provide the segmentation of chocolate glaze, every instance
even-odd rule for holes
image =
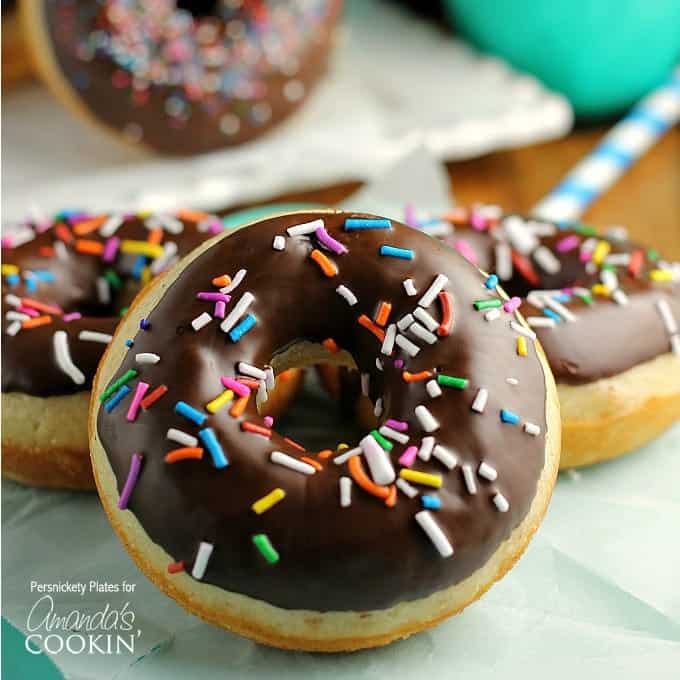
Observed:
[[[158,365],[143,366],[139,377],[154,387],[164,382],[170,391],[132,423],[125,421],[126,403],[109,413],[99,409],[96,430],[121,491],[133,452],[143,453],[144,463],[128,506],[151,538],[190,571],[200,540],[215,544],[204,578],[208,583],[289,609],[369,611],[422,597],[461,581],[483,565],[528,513],[545,460],[545,377],[531,342],[527,359],[516,356],[515,334],[507,321],[490,324],[471,305],[475,299],[497,296],[482,286],[483,276],[459,255],[437,241],[394,221],[392,230],[343,231],[342,226],[349,213],[307,212],[267,219],[220,240],[185,267],[148,316],[152,328],[135,334],[134,347],[124,358],[113,379],[135,365],[135,352],[158,352],[162,357]],[[297,340],[321,341],[330,337],[352,354],[360,370],[371,375],[371,399],[385,398],[384,417],[407,421],[412,444],[419,445],[423,433],[413,409],[424,403],[442,425],[435,439],[457,455],[460,464],[450,472],[436,460],[415,462],[414,469],[443,475],[443,487],[439,491],[420,486],[420,491],[438,493],[443,507],[433,515],[455,548],[454,556],[442,559],[413,518],[421,503],[400,493],[393,509],[353,484],[351,507],[339,507],[338,478],[349,473],[346,466],[323,460],[324,470],[308,477],[269,462],[274,449],[298,457],[302,455],[274,432],[271,439],[241,431],[240,420],[260,421],[252,398],[242,419],[230,417],[228,407],[208,417],[205,427],[212,427],[231,464],[216,470],[206,452],[203,460],[166,464],[163,456],[177,445],[165,438],[169,426],[194,434],[200,428],[172,411],[180,399],[200,410],[221,391],[220,375],[235,376],[239,360],[261,367]],[[463,391],[444,388],[441,398],[428,399],[423,381],[408,383],[387,357],[383,373],[375,367],[381,343],[356,321],[361,312],[372,317],[380,300],[392,302],[391,322],[413,309],[438,272],[448,275],[456,322],[450,336],[422,349],[413,360],[397,351],[410,372],[432,369],[471,380]],[[236,344],[231,342],[215,321],[196,333],[189,322],[209,307],[195,298],[197,291],[210,290],[212,277],[243,268],[249,272],[227,308],[232,308],[246,290],[256,296],[250,311],[258,324]],[[272,250],[272,238],[290,226],[322,217],[330,234],[350,249],[346,255],[328,255],[339,267],[338,275],[327,279],[309,256],[316,239],[288,236],[284,252]],[[477,478],[478,494],[467,494],[459,465],[467,462],[476,470],[482,459],[499,471],[494,483]],[[251,504],[277,486],[286,490],[287,498],[261,516],[251,511]],[[542,427],[539,437],[528,436],[520,426],[501,423],[499,413],[503,407]],[[265,533],[281,556],[278,564],[268,565],[250,541],[257,533]],[[415,250],[414,261],[379,256],[377,249],[384,243]],[[475,414],[469,408],[479,386],[490,390],[485,413]],[[360,301],[352,308],[334,291],[340,283],[349,287]],[[508,513],[498,513],[491,500],[497,490],[510,501]],[[414,278],[420,296],[407,298],[401,283],[407,277]],[[390,457],[395,467],[405,447],[396,443]],[[428,310],[437,318],[441,317],[437,301]],[[516,387],[505,381],[508,375],[520,379]]]
[[[39,283],[36,291],[29,290],[23,275],[19,284],[11,285],[3,276],[2,289],[2,309],[4,330],[10,325],[5,319],[5,313],[15,308],[7,302],[6,294],[35,299],[42,303],[59,305],[65,313],[78,312],[84,314],[81,319],[65,322],[59,314],[53,314],[51,324],[23,330],[14,336],[3,333],[2,352],[2,392],[18,392],[41,397],[69,394],[89,390],[100,359],[107,347],[103,343],[78,340],[79,331],[87,330],[113,334],[120,318],[119,311],[128,305],[142,284],[131,275],[138,256],[119,253],[112,264],[103,263],[101,257],[77,252],[72,227],[84,218],[65,217],[46,229],[31,223],[21,227],[36,232],[34,240],[15,248],[3,247],[3,263],[17,265],[23,273],[33,270],[49,270],[55,277],[54,283]],[[72,360],[86,376],[86,382],[79,386],[57,366],[53,348],[53,335],[58,329],[67,332]],[[183,219],[184,230],[179,234],[165,233],[162,243],[175,242],[180,256],[186,254],[212,234],[198,230],[197,221]],[[116,271],[124,284],[118,292],[112,291],[111,304],[103,305],[98,300],[95,281],[109,269]],[[146,240],[150,233],[143,218],[131,215],[114,235],[121,239]],[[60,223],[66,227],[74,240],[64,248],[64,257],[41,255],[41,249],[60,242],[54,227]],[[107,240],[95,232],[81,238],[103,243]]]
[[[196,22],[215,30],[221,39],[216,42],[232,55],[233,67],[205,66],[206,77],[235,82],[226,91],[211,93],[201,90],[189,96],[187,83],[182,78],[178,84],[150,84],[139,77],[133,84],[134,66],[127,66],[108,51],[106,42],[117,30],[110,21],[103,3],[89,0],[39,0],[39,11],[48,45],[38,45],[38,49],[49,50],[48,56],[70,85],[73,93],[99,122],[157,151],[178,156],[201,153],[244,142],[267,131],[299,107],[325,70],[332,40],[332,31],[341,9],[341,0],[320,0],[304,5],[297,0],[249,2],[239,9],[224,9],[228,16],[204,16],[196,10]],[[186,32],[180,39],[194,46],[196,38],[192,33],[191,6],[201,4],[188,2],[183,4],[188,11],[178,10],[186,22]],[[133,0],[118,4],[136,8],[139,16],[158,12],[163,3],[150,3],[155,9],[143,8],[146,3]],[[271,18],[275,13],[287,18],[280,32],[259,33],[263,26],[272,26]],[[174,46],[169,44],[161,48],[153,46],[163,69],[173,63],[163,55]],[[228,37],[230,28],[236,25],[243,29],[236,37]],[[138,29],[127,29],[130,41]],[[226,132],[222,119],[230,116]],[[167,1],[168,11],[172,11],[175,3]],[[180,60],[175,66],[180,70],[185,64]],[[291,98],[290,82],[296,90]]]

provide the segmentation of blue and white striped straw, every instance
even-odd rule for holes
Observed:
[[[615,183],[624,172],[639,158],[669,129],[680,120],[680,67],[678,67],[669,81],[655,90],[638,103],[626,116],[611,129],[596,148],[570,171],[561,183],[550,192],[532,211],[533,215],[542,219],[557,221],[570,221],[578,219],[593,201]]]

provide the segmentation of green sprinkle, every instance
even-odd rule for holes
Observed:
[[[122,282],[120,278],[116,272],[111,269],[108,269],[104,272],[104,276],[114,290],[118,290],[122,287]]]
[[[583,224],[579,224],[574,227],[575,231],[581,235],[586,236],[592,237],[597,236],[598,232],[594,227]]]
[[[379,444],[382,448],[389,452],[393,449],[393,444],[380,434],[377,430],[374,430],[370,433]]]
[[[614,265],[610,264],[603,264],[601,268],[602,271],[612,271],[616,272],[616,268]]]
[[[257,534],[252,537],[253,542],[267,562],[270,564],[276,564],[279,560],[279,555],[275,548],[272,545],[266,534]]]
[[[108,387],[102,395],[100,395],[100,402],[104,402],[109,396],[115,392],[122,386],[131,380],[138,375],[138,371],[134,369],[130,369],[117,380]]]
[[[582,301],[588,305],[589,305],[593,304],[593,300],[592,296],[588,293],[583,293],[585,294],[578,294],[578,296]]]
[[[480,300],[474,302],[474,306],[476,310],[483,310],[493,308],[497,308],[502,306],[502,300],[496,298]]]
[[[437,375],[437,383],[442,386],[455,388],[461,390],[466,388],[469,382],[469,379],[462,378],[441,374]]]
[[[655,262],[659,257],[658,251],[654,250],[656,249],[648,249],[647,252],[647,257],[650,261]]]
[[[122,317],[126,314],[129,308],[128,306],[123,306],[119,312],[119,315]]]

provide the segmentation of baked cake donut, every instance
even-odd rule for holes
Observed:
[[[2,12],[2,87],[3,91],[28,77],[32,69],[16,7],[16,0],[2,0],[1,6]]]
[[[299,107],[325,70],[331,46],[333,30],[341,8],[341,0],[221,0],[212,2],[183,0],[23,0],[22,9],[27,38],[42,77],[58,98],[72,109],[133,142],[166,154],[187,155],[211,151],[249,140],[265,132]]]
[[[501,311],[506,297],[483,273],[441,243],[399,223],[370,215],[326,209],[278,215],[203,243],[154,286],[137,297],[110,344],[96,376],[90,414],[90,444],[96,482],[108,518],[137,564],[162,590],[195,615],[257,641],[284,648],[321,651],[351,650],[381,645],[436,624],[476,599],[509,569],[522,553],[546,510],[558,469],[560,425],[554,381],[540,348],[516,311]],[[258,414],[274,372],[326,361],[357,368],[381,423],[352,447],[315,452],[281,435]],[[232,278],[226,317],[217,320],[200,296],[220,289],[214,278],[228,273]],[[137,408],[138,402],[163,384],[168,391],[145,411]],[[509,323],[487,323],[487,309],[497,309]],[[156,364],[138,364],[138,352],[160,355]],[[203,316],[212,321],[196,331],[191,322]],[[518,340],[527,352],[517,354]]]
[[[91,385],[100,358],[130,300],[147,280],[163,271],[201,242],[223,229],[220,219],[199,212],[181,211],[176,214],[132,214],[90,215],[67,211],[44,223],[25,223],[3,239],[2,306],[4,325],[2,348],[2,474],[22,483],[59,488],[94,489],[87,439],[87,417]],[[300,376],[289,374],[268,404],[270,409],[283,410],[296,390]],[[215,295],[214,312],[219,315],[221,295]],[[150,355],[139,360],[154,361]]]

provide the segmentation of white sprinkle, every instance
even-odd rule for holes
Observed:
[[[160,361],[161,357],[157,354],[153,353],[137,353],[135,359],[138,364],[156,364]]]
[[[495,247],[495,255],[496,273],[500,280],[505,281],[511,279],[513,274],[513,267],[511,253],[511,248],[509,244],[504,242],[498,242]]]
[[[384,425],[379,428],[379,433],[385,437],[393,440],[398,442],[402,444],[406,444],[409,440],[409,436],[407,434],[398,431],[388,426]]]
[[[616,303],[622,306],[629,304],[629,299],[626,293],[622,289],[618,288],[612,292],[612,297]]]
[[[353,306],[358,302],[357,298],[351,290],[343,285],[339,285],[336,291],[339,295],[345,299],[349,306]]]
[[[432,398],[436,398],[442,395],[442,391],[436,380],[429,380],[426,384],[426,390],[428,395]]]
[[[595,274],[597,270],[597,266],[594,262],[590,261],[588,261],[585,266],[586,272],[587,274],[591,275]]]
[[[384,370],[384,368],[382,360],[378,357],[376,357],[375,361],[375,365],[377,369],[377,370],[382,371]]]
[[[243,280],[247,273],[247,269],[239,269],[230,283],[226,286],[220,289],[220,292],[226,294],[231,292],[237,288]]]
[[[561,264],[559,260],[550,249],[545,246],[541,245],[533,253],[533,257],[536,262],[543,270],[549,274],[557,274],[561,269]]]
[[[409,313],[402,317],[397,323],[397,328],[401,331],[405,331],[414,321],[414,316]]]
[[[627,266],[630,261],[630,254],[626,253],[616,253],[608,255],[604,258],[604,263],[609,265],[616,266]]]
[[[456,456],[441,445],[436,445],[432,452],[432,456],[438,460],[447,468],[451,470],[456,466],[458,461]]]
[[[232,310],[222,322],[220,327],[225,333],[230,331],[235,326],[238,321],[246,312],[254,300],[253,294],[247,291],[241,297]]]
[[[409,498],[413,498],[418,495],[419,491],[415,487],[410,484],[404,479],[398,478],[395,483],[398,489],[403,493]]]
[[[438,422],[427,408],[423,405],[420,405],[415,408],[415,414],[421,426],[424,431],[430,433],[438,430],[440,426]]]
[[[21,299],[13,294],[9,293],[5,295],[5,300],[7,304],[14,307],[18,307],[22,306]]]
[[[496,507],[498,511],[504,513],[508,511],[509,507],[509,503],[505,497],[498,491],[493,498],[493,502]]]
[[[412,358],[416,356],[421,349],[402,334],[398,334],[395,340],[396,344],[408,354]]]
[[[11,247],[16,248],[29,242],[33,240],[36,235],[32,228],[26,227],[16,231],[10,234],[11,242]]]
[[[112,215],[103,223],[99,230],[99,234],[104,238],[108,238],[114,235],[119,228],[123,223],[123,216],[119,215]]]
[[[367,397],[369,396],[370,374],[366,373],[361,373],[360,379],[361,381],[361,391],[363,395]]]
[[[556,326],[556,322],[554,319],[547,317],[529,316],[526,320],[529,325],[533,328],[539,327],[546,328],[553,328]]]
[[[281,235],[276,235],[273,240],[272,246],[274,250],[281,251],[285,250],[286,242],[285,238]]]
[[[199,331],[207,325],[212,321],[212,316],[208,312],[204,312],[190,322],[192,326],[195,331]]]
[[[258,382],[258,387],[256,399],[257,403],[261,404],[265,403],[268,399],[268,392],[266,383],[265,379]]]
[[[169,214],[158,213],[146,219],[144,225],[150,230],[160,227],[169,233],[174,235],[182,233],[184,229],[184,225],[180,220]]]
[[[628,231],[625,226],[617,225],[613,225],[605,230],[605,236],[611,240],[618,241],[625,241],[628,237]]]
[[[383,409],[383,402],[382,398],[378,398],[375,404],[374,409],[374,415],[377,419],[378,418],[382,415]]]
[[[544,299],[544,304],[558,314],[568,322],[575,322],[577,318],[571,311],[562,304],[548,295]]]
[[[22,326],[21,322],[17,321],[14,321],[7,327],[6,332],[7,335],[14,336],[21,330]]]
[[[179,443],[186,447],[196,447],[198,443],[198,439],[195,437],[185,432],[175,428],[168,428],[166,435],[167,439]]]
[[[5,317],[7,321],[23,321],[31,318],[29,315],[12,310],[6,312]]]
[[[344,476],[339,478],[340,496],[340,507],[349,507],[351,504],[351,500],[352,480],[348,477]]]
[[[402,282],[406,293],[409,296],[414,296],[418,293],[414,283],[413,279],[409,278],[410,279],[406,279]]]
[[[500,317],[501,313],[499,309],[497,308],[492,308],[485,312],[485,313],[484,317],[486,321],[492,321]]]
[[[478,475],[483,478],[489,481],[495,481],[498,475],[497,470],[487,463],[482,461],[479,466],[478,471]]]
[[[396,324],[390,324],[387,328],[385,334],[383,342],[381,348],[381,353],[388,356],[393,352],[397,330]]]
[[[561,291],[532,290],[526,296],[527,303],[528,302],[535,307],[542,309],[545,307],[545,301],[550,294],[555,294]]]
[[[424,531],[442,557],[450,557],[454,552],[453,548],[442,530],[428,511],[421,511],[415,514],[415,519]]]
[[[667,300],[664,298],[660,298],[654,303],[660,315],[667,333],[670,335],[675,335],[678,331],[678,326]]]
[[[465,485],[469,494],[472,495],[476,494],[477,490],[476,483],[474,475],[472,468],[469,464],[463,464],[461,468]]]
[[[201,540],[197,555],[194,562],[191,574],[193,578],[199,580],[203,578],[210,558],[214,548],[213,544]]]
[[[369,468],[372,477],[376,484],[383,485],[391,484],[395,480],[396,476],[389,454],[380,445],[370,433],[364,437],[359,443]]]
[[[306,235],[315,232],[319,227],[324,228],[324,223],[323,219],[317,219],[312,221],[292,226],[287,228],[288,235],[292,237],[295,236]]]
[[[237,365],[237,369],[240,374],[260,380],[264,380],[266,376],[265,371],[245,362],[239,362]]]
[[[97,277],[96,284],[98,299],[101,304],[106,305],[110,303],[111,301],[110,285],[107,279],[103,277]]]
[[[420,231],[434,237],[438,237],[441,238],[453,235],[455,231],[454,227],[449,222],[439,221],[431,224],[427,224],[420,227]]]
[[[584,253],[586,252],[591,253],[595,248],[598,242],[597,238],[591,237],[582,242],[580,249],[580,252]]]
[[[502,226],[513,247],[523,255],[527,255],[539,245],[538,239],[530,230],[526,228],[524,220],[517,216],[508,216],[502,222]]]
[[[273,390],[275,386],[275,375],[272,367],[268,365],[264,366],[265,376],[265,383],[268,390]]]
[[[417,454],[420,460],[427,462],[429,461],[435,444],[435,438],[431,436],[427,436],[422,438],[420,447]]]
[[[675,334],[670,337],[671,349],[675,356],[680,357],[680,334]]]
[[[78,339],[82,341],[88,341],[97,342],[101,343],[106,344],[110,343],[112,339],[112,335],[104,333],[86,330],[81,330],[78,335]]]
[[[418,305],[422,307],[428,307],[432,304],[439,293],[448,282],[448,277],[442,274],[438,274],[433,282],[418,302]]]
[[[528,329],[523,325],[515,321],[510,321],[510,327],[517,332],[533,340],[535,340],[537,336],[532,330]]]
[[[607,269],[605,269],[600,272],[600,278],[601,282],[611,290],[616,290],[619,286],[619,281],[618,277],[614,271]]]
[[[423,326],[419,322],[415,322],[409,327],[408,332],[409,332],[419,339],[431,345],[437,342],[437,337],[429,331]]]
[[[337,465],[341,465],[351,458],[362,453],[362,449],[360,447],[356,447],[345,451],[341,454],[333,459],[333,462]]]
[[[439,326],[439,322],[434,319],[426,310],[421,307],[417,307],[413,312],[413,316],[424,325],[426,329],[431,332],[435,331]]]
[[[61,241],[56,241],[53,246],[55,255],[58,259],[63,261],[69,259],[69,253],[67,248],[65,244]]]
[[[534,235],[543,237],[548,236],[552,236],[558,231],[554,224],[542,222],[531,220],[526,223],[527,230],[528,228]]]
[[[484,388],[480,388],[477,393],[471,405],[471,409],[478,413],[483,413],[485,409],[487,403],[488,397],[488,390]]]
[[[168,268],[171,262],[177,253],[178,251],[178,245],[173,241],[167,241],[163,246],[163,254],[152,262],[150,266],[150,270],[152,274],[156,275]]]
[[[519,380],[517,378],[513,377],[508,377],[507,379],[506,377],[506,382],[512,385],[517,385],[519,384]]]
[[[56,362],[59,368],[72,379],[75,384],[82,385],[85,381],[85,376],[79,368],[73,362],[70,353],[68,341],[68,336],[66,332],[61,330],[55,332],[53,336],[53,340]]]
[[[270,456],[271,462],[282,466],[303,474],[310,475],[315,474],[315,468],[308,464],[284,453],[279,451],[273,451]]]
[[[528,434],[533,436],[537,436],[540,434],[541,430],[539,426],[535,424],[527,421],[524,425],[524,431]]]

